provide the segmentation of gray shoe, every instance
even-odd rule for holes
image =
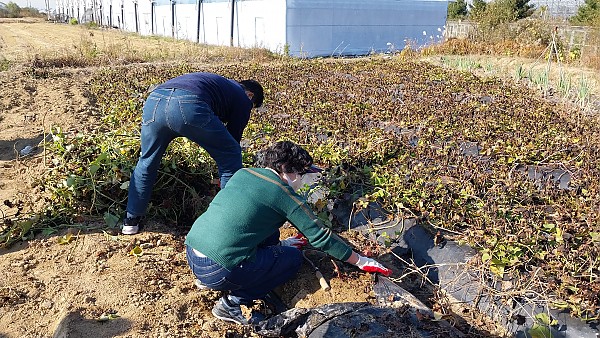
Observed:
[[[236,305],[232,304],[228,301],[227,296],[224,296],[219,299],[215,305],[212,310],[212,314],[217,318],[222,320],[227,321],[233,322],[242,325],[248,325],[248,320],[243,316],[240,305]]]
[[[125,235],[133,235],[138,233],[140,229],[141,217],[132,217],[130,218],[124,218],[122,226],[121,233]]]

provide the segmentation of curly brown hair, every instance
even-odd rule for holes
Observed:
[[[258,152],[256,156],[256,166],[273,169],[279,173],[303,173],[313,164],[313,160],[310,154],[300,146],[290,141],[280,141]]]

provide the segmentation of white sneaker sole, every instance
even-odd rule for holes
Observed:
[[[123,226],[121,233],[125,235],[133,235],[138,233],[139,231],[139,226]]]
[[[203,284],[197,279],[196,278],[194,283],[197,288],[201,290],[205,290],[209,289],[209,287]]]

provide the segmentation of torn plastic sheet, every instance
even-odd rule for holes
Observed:
[[[390,280],[384,277],[379,277],[373,289],[376,296],[378,305],[373,305],[367,302],[358,302],[329,304],[310,309],[297,308],[285,311],[260,323],[254,327],[256,333],[268,337],[306,337],[310,338],[347,337],[405,337],[442,338],[461,337],[465,336],[445,321],[434,321],[432,311],[425,305],[408,292]]]
[[[298,308],[289,310],[262,322],[254,327],[256,333],[266,337],[280,337],[325,338],[334,337],[338,338],[363,337],[405,337],[442,338],[463,337],[463,335],[444,321],[436,321],[426,320],[415,322],[416,318],[412,318],[406,307],[396,308],[375,306],[366,302],[328,304],[310,309],[304,309]]]
[[[558,324],[544,328],[549,338],[600,338],[600,332],[597,327],[598,323],[586,322],[572,316],[567,312],[548,309],[545,303],[539,304],[521,299],[512,298],[508,301],[500,296],[503,292],[501,283],[488,273],[470,268],[468,263],[476,254],[475,250],[468,246],[449,241],[442,246],[435,245],[433,237],[430,232],[418,225],[406,228],[404,238],[411,250],[414,261],[417,266],[422,267],[426,265],[431,266],[427,271],[428,278],[435,283],[449,295],[458,301],[475,307],[504,327],[517,337],[531,337],[530,331],[541,324],[534,319],[540,314],[546,314]]]
[[[384,307],[395,307],[393,308],[407,307],[410,314],[411,321],[417,323],[420,317],[424,317],[433,318],[434,316],[433,312],[424,304],[413,295],[387,278],[379,275],[377,275],[377,281],[373,287],[373,291],[376,295],[377,305]]]
[[[371,202],[368,207],[353,213],[351,205],[343,204],[336,205],[332,212],[341,224],[347,224],[349,228],[362,233],[365,237],[374,241],[398,255],[402,256],[410,253],[410,249],[404,238],[405,230],[415,225],[416,219],[405,219],[399,220],[389,217],[389,215],[379,204]]]
[[[509,302],[495,294],[502,294],[502,285],[494,277],[479,270],[470,268],[468,262],[478,255],[476,251],[468,246],[449,241],[440,244],[435,241],[432,233],[421,226],[413,219],[389,222],[387,213],[377,204],[371,203],[368,207],[354,214],[351,213],[351,204],[339,206],[333,211],[340,222],[361,233],[366,237],[376,241],[396,254],[414,262],[419,268],[423,268],[428,278],[458,302],[473,306],[497,322],[516,337],[531,337],[532,328],[539,325],[535,319],[537,315],[546,314],[559,324],[546,327],[549,337],[556,338],[599,338],[598,322],[585,322],[564,311],[549,310],[545,304],[537,304],[520,299],[513,299]]]

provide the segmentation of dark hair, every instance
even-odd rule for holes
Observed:
[[[253,97],[252,100],[254,108],[257,108],[262,106],[264,98],[264,91],[262,86],[257,81],[253,80],[244,80],[240,82],[239,82],[244,88],[244,89],[253,93]]]
[[[273,169],[279,173],[302,173],[313,164],[313,160],[310,154],[300,146],[290,141],[279,141],[269,147],[258,152],[256,156],[256,166]]]

